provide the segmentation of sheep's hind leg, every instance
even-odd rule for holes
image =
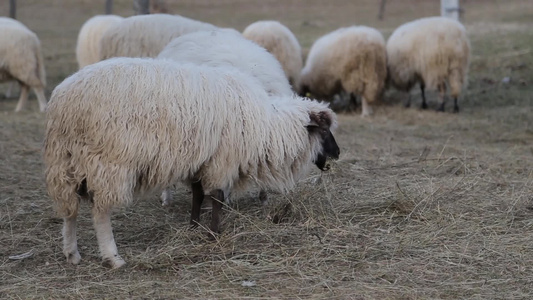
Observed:
[[[212,210],[212,217],[211,224],[210,228],[212,232],[216,233],[220,233],[220,212],[221,212],[224,199],[224,192],[221,190],[216,190],[212,192],[211,196],[213,201],[212,202],[213,207]]]
[[[26,105],[28,99],[29,87],[28,85],[21,83],[21,88],[19,100],[15,110],[15,112],[18,112],[22,110]]]
[[[459,112],[458,99],[457,97],[454,97],[454,108],[453,112],[456,113],[458,113]]]
[[[5,98],[11,98],[13,90],[14,90],[15,82],[16,81],[11,81],[9,84],[8,88],[5,93]]]
[[[422,100],[421,109],[427,109],[428,107],[426,100],[425,93],[425,84],[420,84],[421,93],[422,97]]]
[[[262,205],[265,206],[268,202],[268,194],[266,190],[260,190],[259,195],[259,200],[260,200]]]
[[[111,213],[110,209],[108,209],[101,211],[93,209],[93,221],[96,233],[100,251],[100,253],[103,259],[103,265],[114,269],[118,268],[124,265],[125,261],[119,256],[112,230],[111,219]]]
[[[74,212],[72,215],[63,219],[63,228],[62,232],[63,238],[63,252],[67,258],[67,262],[75,265],[79,263],[81,259],[81,255],[79,253],[77,243],[76,225],[77,223],[77,212]]]
[[[446,85],[444,84],[442,84],[438,86],[440,102],[439,108],[436,110],[443,113],[445,111],[445,107],[446,97],[445,98],[446,90]]]
[[[192,203],[192,207],[190,223],[191,226],[196,227],[198,226],[200,219],[200,215],[202,203],[204,199],[204,191],[202,185],[201,180],[197,180],[199,181],[193,181],[191,184],[192,192],[193,196]]]
[[[36,87],[38,88],[34,88],[34,91],[38,100],[40,111],[43,112],[45,111],[47,106],[47,102],[45,97],[44,88],[42,87]]]

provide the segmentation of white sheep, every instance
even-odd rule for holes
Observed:
[[[269,95],[292,95],[293,93],[288,81],[280,64],[275,57],[262,47],[246,39],[238,32],[232,29],[214,29],[216,30],[202,31],[187,34],[179,37],[171,41],[161,52],[157,58],[169,59],[180,62],[185,62],[215,67],[226,66],[234,67],[245,73],[257,78]]]
[[[95,63],[99,61],[100,41],[104,33],[108,28],[121,21],[124,18],[114,15],[96,15],[85,22],[82,26],[78,35],[76,50],[76,58],[80,69],[81,68],[87,65]]]
[[[251,41],[246,39],[238,32],[232,29],[215,29],[217,30],[202,31],[186,34],[171,41],[161,52],[157,58],[160,59],[171,59],[178,62],[184,62],[215,67],[227,66],[234,67],[258,80],[269,95],[275,95],[280,96],[284,95],[289,96],[293,94],[291,87],[278,60],[264,48]],[[170,204],[171,194],[169,190],[164,190],[161,196],[162,203],[165,207]],[[268,198],[266,191],[260,191],[259,198],[264,205]]]
[[[375,29],[364,26],[354,26],[338,29],[323,36],[314,42],[309,52],[305,66],[302,71],[299,86],[299,93],[304,95],[308,93],[319,99],[331,101],[334,95],[343,92],[356,95],[362,95],[362,115],[367,116],[371,114],[372,110],[368,103],[376,102],[383,92],[387,72],[385,42],[381,33]]]
[[[301,47],[297,39],[289,29],[278,21],[258,21],[247,26],[243,32],[243,36],[248,39],[253,41],[266,49],[275,56],[282,66],[286,76],[293,87],[297,87],[303,63],[302,52]]]
[[[12,81],[17,80],[21,87],[19,100],[15,110],[17,112],[23,109],[27,101],[30,88],[33,88],[39,103],[40,111],[45,111],[47,102],[44,92],[46,84],[46,78],[40,44],[38,37],[34,33],[21,23],[15,20],[4,17],[0,17],[0,82]]]
[[[158,14],[152,14],[150,15],[141,15],[129,17],[110,27],[102,36],[100,49],[99,60],[103,60],[113,57],[156,57],[167,44],[173,39],[187,33],[204,30],[209,30],[216,29],[216,26],[176,15]]]
[[[326,157],[338,158],[339,150],[331,131],[337,125],[335,115],[325,104],[294,96],[269,96],[255,79],[233,68],[216,68],[177,63],[170,60],[142,58],[115,58],[87,66],[65,80],[54,89],[48,109],[44,148],[45,174],[48,192],[60,216],[64,218],[63,233],[64,253],[69,263],[78,264],[81,258],[78,251],[76,235],[76,220],[80,199],[92,200],[94,225],[101,255],[108,266],[118,268],[126,262],[118,255],[109,218],[112,206],[129,204],[136,193],[165,188],[178,181],[191,181],[193,193],[191,224],[197,224],[205,190],[214,197],[211,230],[218,231],[220,210],[225,193],[244,191],[253,186],[286,192],[305,174],[312,162],[324,170]]]
[[[425,96],[425,88],[439,91],[440,101],[439,111],[444,111],[445,105],[446,84],[450,89],[451,95],[454,99],[454,112],[459,112],[457,101],[462,88],[467,79],[470,50],[470,44],[464,26],[454,20],[443,17],[429,17],[406,23],[397,28],[387,41],[387,48],[389,79],[393,86],[404,91],[409,91],[416,83],[420,83],[422,95],[422,108],[427,108]],[[406,105],[410,106],[410,97]]]

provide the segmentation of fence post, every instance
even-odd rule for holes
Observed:
[[[106,0],[105,5],[105,14],[112,14],[113,8],[113,0]]]
[[[441,16],[447,17],[459,21],[462,11],[460,7],[459,0],[441,0]]]
[[[136,15],[148,14],[150,13],[149,8],[149,0],[134,0],[133,3],[133,7]]]
[[[16,0],[10,0],[9,3],[10,7],[9,10],[9,14],[10,18],[16,19]]]

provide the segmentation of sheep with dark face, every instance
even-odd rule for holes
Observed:
[[[293,92],[289,83],[280,64],[272,54],[262,47],[251,41],[246,39],[238,32],[232,29],[214,29],[216,30],[199,31],[181,36],[171,41],[161,52],[157,58],[162,59],[170,59],[182,63],[187,63],[215,67],[234,67],[247,74],[257,79],[269,95],[280,96],[291,96]],[[171,190],[164,190],[161,196],[163,206],[169,205],[171,197]],[[258,194],[261,201],[264,205],[268,199],[268,195],[266,191],[263,190]]]
[[[76,227],[79,199],[91,199],[93,206],[93,219],[101,254],[107,265],[116,269],[125,263],[118,253],[111,228],[110,213],[113,206],[131,203],[134,195],[144,191],[160,190],[180,181],[191,182],[193,193],[192,224],[199,222],[199,210],[205,193],[218,200],[214,202],[210,230],[219,231],[219,216],[224,195],[231,191],[242,192],[254,186],[286,193],[305,175],[313,161],[321,170],[325,168],[325,157],[339,158],[339,149],[331,132],[336,126],[336,116],[325,104],[295,96],[270,96],[255,79],[233,68],[216,68],[179,64],[169,60],[129,58],[115,58],[87,66],[63,81],[53,92],[48,110],[44,150],[45,172],[48,192],[64,221],[63,232],[64,253],[69,263],[78,264],[81,258],[77,248]]]

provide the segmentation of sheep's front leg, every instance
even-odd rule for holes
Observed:
[[[458,99],[457,97],[454,97],[454,111],[452,112],[457,113],[459,112]]]
[[[422,99],[421,109],[427,109],[428,107],[426,100],[425,93],[425,84],[421,83],[420,86],[421,91]]]
[[[211,195],[213,201],[212,202],[212,217],[210,229],[215,233],[220,233],[220,212],[221,212],[224,199],[224,192],[221,190],[214,190]]]
[[[366,97],[362,97],[362,115],[363,117],[367,117],[371,116],[373,112],[372,108],[368,103]]]
[[[15,110],[15,112],[19,112],[20,111],[25,107],[28,99],[28,95],[30,87],[28,85],[21,83],[21,88],[19,100]]]
[[[194,182],[194,180],[191,184],[192,192],[193,196],[192,203],[192,208],[191,215],[190,224],[194,227],[198,226],[200,220],[200,216],[201,206],[204,199],[204,191],[202,185],[201,180]]]
[[[63,228],[62,232],[63,236],[63,253],[65,254],[68,263],[77,264],[81,261],[81,256],[79,253],[77,243],[76,225],[77,221],[77,213],[70,216],[63,219]]]
[[[122,266],[126,263],[119,255],[115,242],[112,230],[111,221],[110,217],[111,213],[110,209],[102,211],[98,211],[95,209],[93,209],[93,221],[96,233],[100,251],[100,253],[103,259],[103,265],[114,269]]]

